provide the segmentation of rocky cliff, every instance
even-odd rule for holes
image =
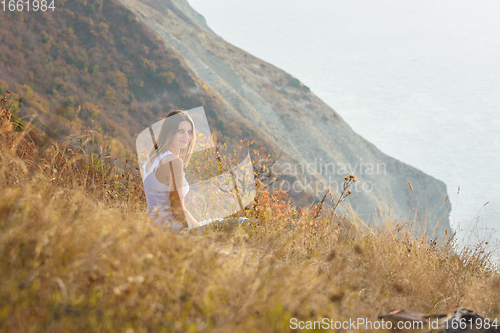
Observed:
[[[350,208],[344,204],[342,210],[354,212],[364,221],[372,223],[390,218],[399,222],[416,221],[419,226],[426,229],[428,236],[442,236],[444,230],[451,230],[448,219],[452,204],[445,200],[448,192],[444,183],[410,166],[384,154],[373,145],[354,132],[333,109],[324,103],[299,81],[283,71],[226,42],[212,32],[201,15],[195,12],[185,0],[119,0],[132,12],[163,39],[167,48],[182,56],[195,77],[219,94],[226,104],[226,117],[243,121],[253,128],[257,128],[267,141],[282,148],[288,159],[280,166],[283,173],[294,175],[296,180],[292,183],[286,184],[284,189],[302,191],[306,190],[321,197],[329,186],[338,191],[346,174],[354,173],[359,180],[349,198]]]

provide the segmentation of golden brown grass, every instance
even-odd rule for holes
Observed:
[[[443,312],[447,306],[465,306],[491,318],[500,316],[500,277],[484,255],[476,251],[454,256],[450,247],[438,248],[428,242],[388,228],[369,229],[343,219],[313,210],[296,211],[282,193],[261,192],[247,212],[253,223],[246,227],[213,229],[201,234],[192,233],[180,234],[148,228],[148,219],[138,177],[129,172],[117,178],[101,155],[76,153],[73,146],[53,143],[41,149],[26,136],[27,132],[16,132],[3,117],[0,143],[0,332],[201,332],[290,332],[290,319],[307,320],[365,318],[375,321],[377,315],[399,307],[422,312]]]

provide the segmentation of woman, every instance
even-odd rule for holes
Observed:
[[[184,197],[189,190],[189,185],[185,178],[183,167],[188,165],[195,143],[195,129],[193,120],[186,111],[176,110],[170,112],[163,123],[157,141],[157,147],[153,147],[149,155],[148,161],[143,166],[145,175],[143,179],[147,202],[148,212],[153,218],[154,222],[164,227],[169,227],[173,229],[183,229],[184,227],[180,222],[175,220],[171,210],[170,196],[169,192],[174,190],[170,165],[172,165],[173,171],[173,175],[182,206],[189,228],[197,227],[200,225],[197,221],[184,206]]]

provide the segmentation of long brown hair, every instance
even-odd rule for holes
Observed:
[[[194,123],[190,115],[184,110],[173,110],[167,114],[166,118],[163,123],[158,136],[157,142],[158,150],[154,146],[150,152],[149,158],[151,163],[160,155],[168,151],[170,143],[177,132],[179,125],[182,121],[189,121],[192,127],[192,137],[186,148],[180,149],[179,156],[182,160],[184,166],[187,166],[194,148],[196,135]]]

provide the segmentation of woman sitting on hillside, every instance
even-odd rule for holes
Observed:
[[[166,227],[179,230],[185,227],[180,222],[175,219],[171,209],[170,196],[170,191],[174,190],[173,184],[176,184],[182,206],[189,228],[197,227],[200,225],[197,221],[184,206],[184,197],[189,190],[189,185],[186,180],[183,169],[183,165],[188,165],[195,143],[195,129],[193,120],[186,111],[175,110],[170,112],[163,123],[158,138],[158,145],[156,149],[154,146],[149,155],[148,161],[144,165],[144,177],[143,179],[147,203],[148,212],[153,218],[154,223]],[[175,182],[172,181],[172,173],[174,178]]]
[[[153,217],[153,222],[158,225],[178,230],[184,229],[186,226],[173,215],[170,199],[170,192],[175,190],[174,184],[179,194],[181,207],[180,213],[184,212],[188,228],[200,227],[212,222],[237,223],[249,220],[242,217],[238,219],[230,218],[217,218],[198,222],[185,207],[184,198],[189,190],[189,186],[182,168],[188,164],[194,149],[196,136],[194,123],[187,111],[176,110],[169,113],[163,123],[156,144],[151,127],[150,129],[155,145],[150,152],[148,160],[143,166],[144,175],[143,179],[149,215]]]

